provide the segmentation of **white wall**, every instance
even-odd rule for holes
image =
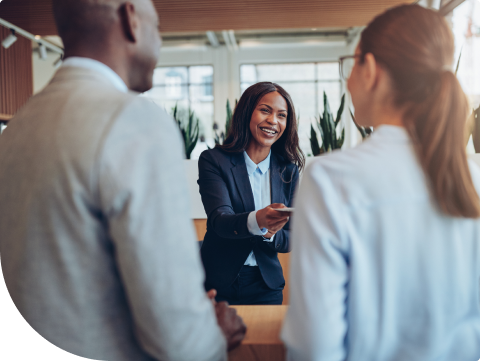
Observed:
[[[38,52],[32,52],[33,66],[33,82],[34,94],[35,94],[42,90],[50,81],[56,71],[54,64],[57,59],[59,58],[59,54],[48,51],[47,54],[47,59],[43,60],[39,59]]]

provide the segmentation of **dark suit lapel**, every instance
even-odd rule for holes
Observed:
[[[283,182],[281,176],[282,170],[283,170],[276,156],[272,151],[271,156],[270,170],[271,188],[271,203],[285,203],[285,196],[283,190]],[[282,176],[284,177],[287,175],[283,174]]]
[[[245,212],[250,212],[255,210],[255,205],[251,185],[249,180],[244,157],[243,152],[241,153],[232,155],[231,159],[234,166],[231,168],[232,174],[236,184],[238,191],[243,203]]]

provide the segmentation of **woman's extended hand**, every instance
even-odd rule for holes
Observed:
[[[267,239],[270,239],[277,233],[269,230],[265,235],[262,236]]]
[[[282,212],[275,211],[273,208],[286,208],[285,204],[278,203],[274,203],[262,209],[257,211],[256,216],[257,221],[259,228],[264,228],[268,229],[270,233],[274,234],[282,228],[287,223],[289,219],[289,215]]]

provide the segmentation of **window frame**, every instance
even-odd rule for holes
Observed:
[[[215,88],[215,69],[214,64],[207,63],[209,64],[200,64],[178,65],[166,65],[156,66],[154,70],[161,68],[187,68],[187,83],[181,83],[180,86],[186,86],[187,88],[188,100],[188,104],[189,108],[193,107],[190,94],[190,86],[197,86],[209,84],[211,85],[212,93],[212,100],[208,101],[209,102],[215,103],[215,96],[214,92]],[[205,67],[209,66],[213,69],[212,76],[212,81],[209,83],[190,83],[190,75],[189,68],[194,67]],[[153,84],[151,89],[149,91],[155,88],[165,88],[167,84],[157,85]],[[213,108],[213,119],[215,119],[215,105]]]
[[[342,78],[340,72],[338,74],[338,80],[318,80],[318,72],[317,65],[327,63],[337,63],[337,67],[339,70],[339,59],[329,61],[325,60],[314,62],[310,61],[292,62],[245,62],[239,63],[239,69],[238,67],[239,74],[240,80],[239,78],[240,95],[243,94],[242,89],[242,84],[247,83],[242,81],[241,76],[241,67],[244,65],[253,65],[256,67],[258,65],[281,65],[292,64],[296,65],[307,64],[314,64],[315,81],[301,80],[279,81],[286,84],[291,83],[311,83],[315,84],[315,114],[320,114],[319,111],[320,107],[319,104],[318,83],[340,83],[340,88],[339,101],[342,96],[342,94],[346,93],[345,86],[345,82]],[[255,67],[256,72],[256,77],[258,80],[258,71]],[[271,80],[274,82],[276,80]]]

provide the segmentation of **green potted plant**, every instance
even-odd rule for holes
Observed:
[[[215,145],[222,145],[228,135],[229,130],[231,122],[233,116],[233,112],[231,108],[229,100],[227,98],[226,106],[226,110],[227,116],[226,114],[225,130],[219,134],[217,133],[218,129],[218,124],[216,123],[213,124],[213,129],[215,133],[214,139],[215,143]],[[238,102],[239,101],[235,100],[235,108],[236,106]]]
[[[173,113],[173,117],[177,124],[181,132],[184,142],[185,149],[186,159],[191,159],[191,154],[197,143],[199,135],[199,119],[195,115],[193,111],[189,109],[188,112],[188,118],[186,122],[182,120],[179,114],[177,103],[172,111]]]
[[[337,136],[337,127],[340,122],[344,108],[345,100],[345,93],[342,97],[340,106],[337,112],[336,119],[330,111],[330,107],[326,93],[324,91],[324,109],[323,114],[319,115],[319,119],[316,119],[316,124],[321,136],[322,143],[320,147],[316,131],[311,124],[311,132],[310,142],[313,155],[315,156],[341,148],[344,142],[345,136],[345,128],[343,128],[340,137]]]

